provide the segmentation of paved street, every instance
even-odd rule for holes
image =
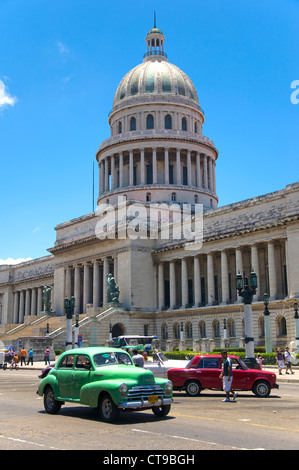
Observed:
[[[107,424],[100,421],[96,411],[88,407],[66,404],[57,415],[48,415],[44,411],[42,398],[36,395],[39,370],[0,370],[0,449],[14,450],[25,449],[48,450],[52,449],[113,450],[120,449],[133,452],[137,449],[146,451],[165,450],[179,450],[183,452],[188,450],[281,449],[299,449],[299,404],[298,400],[299,388],[297,380],[292,383],[280,382],[280,389],[273,391],[268,399],[258,399],[251,393],[241,392],[235,403],[222,403],[223,393],[208,391],[195,398],[189,398],[182,391],[174,394],[175,401],[167,418],[158,420],[151,411],[130,413],[121,413],[119,422],[115,424]]]

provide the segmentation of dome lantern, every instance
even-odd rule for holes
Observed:
[[[147,46],[147,51],[144,55],[144,61],[150,60],[153,57],[156,61],[159,56],[159,60],[167,60],[167,55],[164,51],[164,46],[165,38],[161,30],[156,27],[156,15],[154,11],[154,26],[148,33],[145,39]]]

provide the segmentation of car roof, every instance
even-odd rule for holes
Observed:
[[[201,355],[197,355],[193,358],[221,358],[222,360],[222,355],[220,354],[199,354]],[[239,359],[239,357],[235,355],[232,355],[228,354],[228,357],[232,358]]]
[[[119,348],[101,347],[82,347],[84,348],[79,348],[71,349],[64,351],[63,355],[68,354],[87,354],[91,355],[104,353],[115,352],[122,352],[126,353],[126,352]]]

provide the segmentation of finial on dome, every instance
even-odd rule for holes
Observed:
[[[156,27],[156,11],[154,11],[154,26],[147,34],[145,39],[147,44],[147,51],[144,55],[144,61],[152,57],[156,60],[159,55],[159,60],[164,59],[162,60],[167,60],[167,55],[164,51],[164,44],[165,38],[162,31]]]

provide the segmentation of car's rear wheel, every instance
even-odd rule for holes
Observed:
[[[152,410],[154,414],[158,417],[165,417],[170,412],[171,406],[172,405],[160,405],[162,406],[153,407]]]
[[[191,397],[194,397],[199,395],[201,391],[201,386],[198,380],[189,380],[185,385],[186,394]]]
[[[252,390],[255,395],[259,397],[264,398],[269,396],[271,391],[271,387],[269,383],[269,382],[262,380],[258,380],[254,385]]]
[[[54,394],[53,389],[49,386],[46,387],[44,394],[44,407],[47,413],[51,414],[55,414],[60,410],[62,403],[56,400]]]
[[[117,419],[119,415],[119,411],[117,407],[114,403],[112,399],[109,394],[104,394],[106,395],[101,396],[99,400],[99,411],[101,419],[106,422],[113,422]]]

